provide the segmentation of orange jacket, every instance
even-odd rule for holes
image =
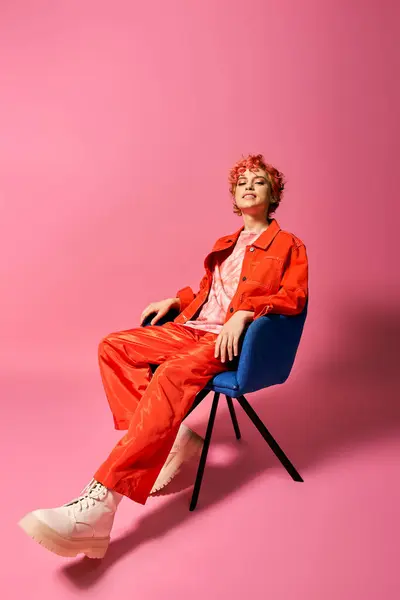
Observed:
[[[263,315],[274,313],[293,315],[300,313],[304,308],[308,295],[308,263],[305,245],[301,240],[291,233],[281,230],[277,221],[273,218],[267,229],[250,245],[246,247],[239,284],[226,312],[225,324],[237,310],[254,311],[253,320]],[[243,226],[233,234],[224,236],[218,239],[204,261],[205,274],[201,280],[199,291],[195,294],[190,286],[180,289],[176,295],[181,300],[180,313],[174,318],[174,322],[183,323],[194,318],[206,300],[212,283],[212,270],[215,259],[224,259],[229,255],[240,233],[245,228]]]

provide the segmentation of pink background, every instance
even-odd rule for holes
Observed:
[[[398,597],[399,457],[398,355],[394,344],[400,333],[397,184],[399,146],[398,11],[390,1],[294,0],[240,2],[224,0],[131,2],[11,0],[0,3],[0,101],[1,301],[2,491],[3,557],[0,569],[5,598],[135,597],[140,598],[273,598],[277,600],[390,600]],[[251,402],[305,479],[305,484],[294,484],[238,407],[243,439],[238,445],[222,401],[198,508],[193,514],[187,511],[196,467],[189,466],[162,497],[150,498],[145,507],[124,500],[117,515],[112,543],[104,561],[64,560],[35,545],[15,524],[33,508],[61,505],[77,495],[122,433],[114,431],[97,368],[97,342],[110,331],[139,326],[139,315],[149,302],[171,296],[186,284],[196,288],[203,273],[203,258],[218,237],[237,230],[243,221],[232,213],[227,181],[228,168],[244,154],[260,152],[287,175],[287,192],[277,215],[279,223],[305,241],[310,259],[310,314],[293,374],[285,385],[249,395]],[[204,433],[211,397],[188,420],[198,432]]]

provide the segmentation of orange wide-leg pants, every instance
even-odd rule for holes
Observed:
[[[233,368],[236,359],[229,361],[229,356],[224,362],[214,357],[216,333],[190,328],[174,322],[168,322],[162,325],[151,325],[108,334],[99,344],[99,363],[102,381],[113,417],[115,429],[128,430],[95,473],[94,478],[105,486],[118,492],[144,505],[172,447],[182,421],[193,403],[197,394],[215,374]],[[153,375],[150,364],[159,365]]]

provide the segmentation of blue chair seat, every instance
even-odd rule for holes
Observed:
[[[205,386],[205,389],[216,392],[229,395],[231,397],[237,397],[240,393],[239,388],[239,384],[237,380],[237,371],[225,371],[214,376],[212,380]]]

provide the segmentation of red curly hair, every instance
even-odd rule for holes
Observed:
[[[267,177],[269,190],[270,202],[267,218],[275,212],[282,199],[285,183],[284,176],[282,172],[266,162],[262,154],[253,155],[249,154],[248,156],[241,159],[230,169],[228,179],[230,185],[229,190],[231,194],[234,198],[238,179],[247,169],[254,171],[261,169],[265,171]],[[239,215],[242,214],[234,199],[233,208],[233,212]]]

